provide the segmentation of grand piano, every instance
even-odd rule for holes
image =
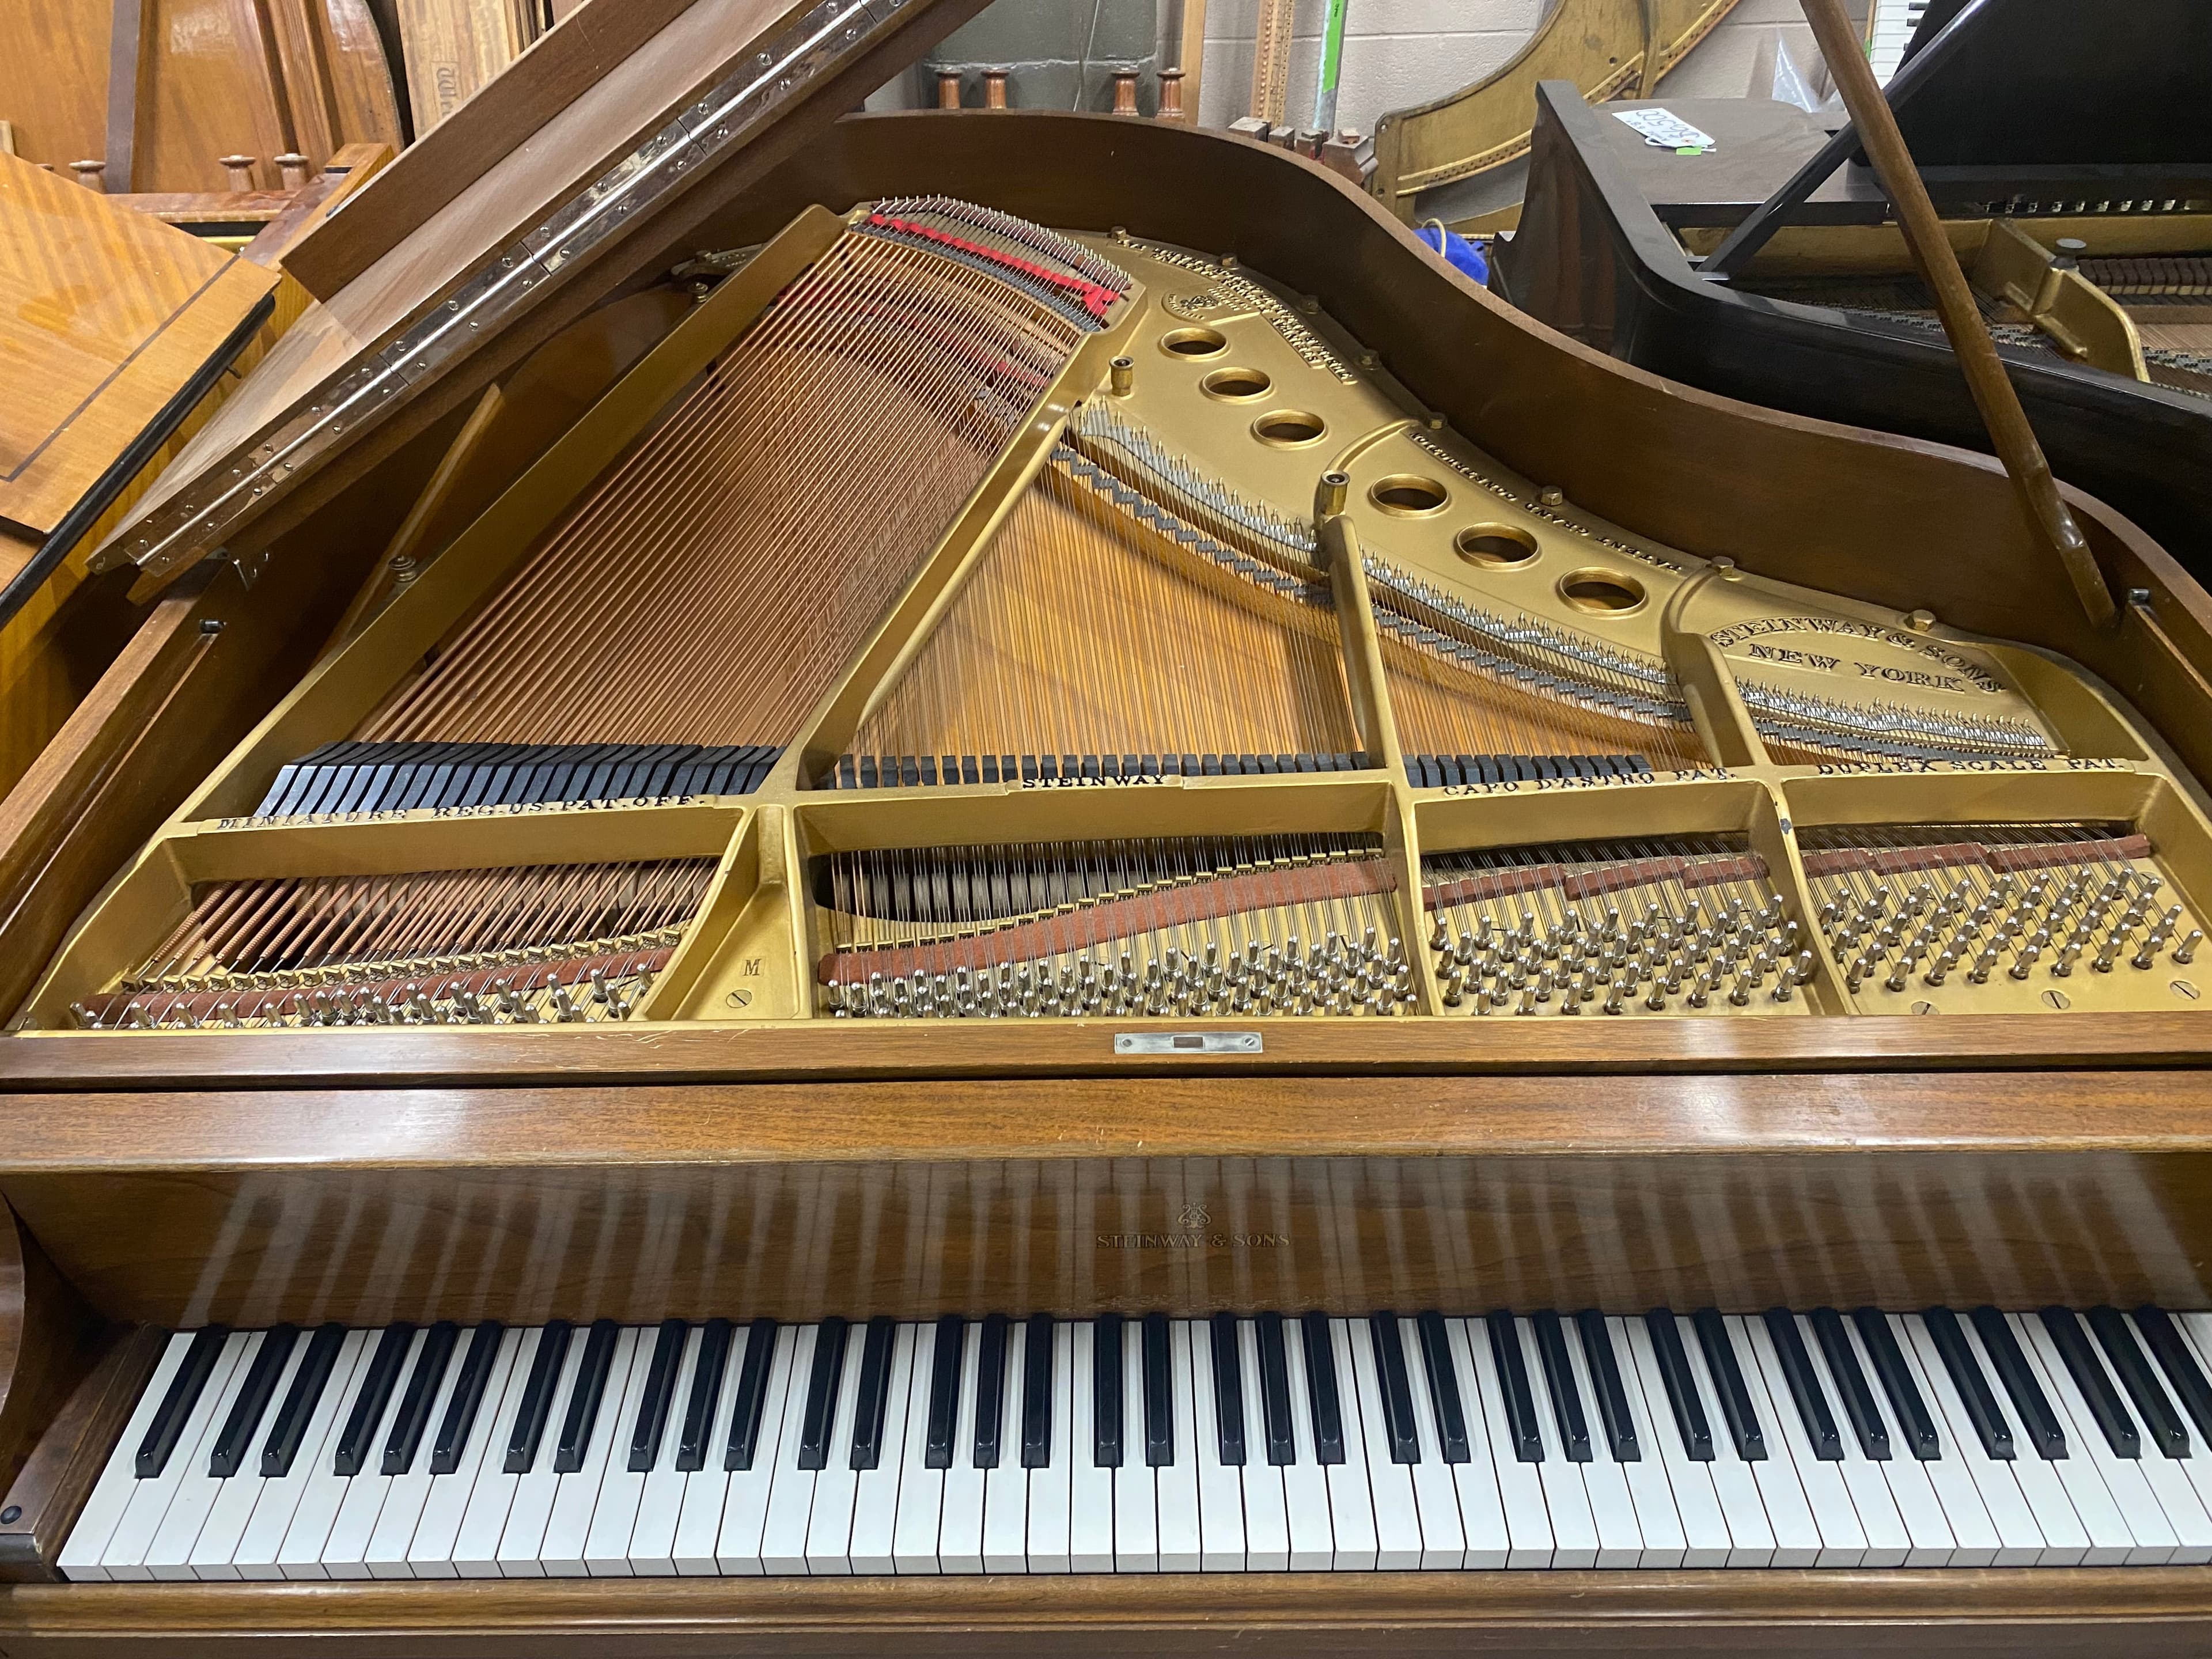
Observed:
[[[1255,1641],[1285,1649],[2082,1650],[2197,1651],[2212,1613],[2212,1382],[2203,975],[2212,600],[2129,520],[2069,492],[2111,614],[2097,616],[1985,458],[1734,404],[1565,342],[1467,283],[1332,174],[1266,145],[1124,118],[1010,111],[830,118],[945,16],[915,3],[756,27],[696,0],[593,83],[566,24],[532,56],[562,87],[501,157],[474,102],[411,155],[455,192],[443,207],[373,185],[306,268],[331,290],[104,556],[155,584],[226,554],[200,652],[136,711],[149,764],[137,795],[57,831],[40,904],[9,921],[0,1358],[0,1650],[443,1653],[1111,1650]]]
[[[2196,83],[2212,43],[2212,17],[2190,3],[2084,9],[2060,0],[1934,0],[1922,11],[1889,92],[1897,118],[2053,468],[2140,523],[2201,577],[2212,517],[2212,134]],[[1982,449],[1989,443],[1882,185],[1858,155],[1790,196],[1784,189],[1844,121],[1766,100],[1663,100],[1658,104],[1717,142],[1699,155],[1659,149],[1563,83],[1540,88],[1529,185],[1519,230],[1495,250],[1493,284],[1518,307],[1589,344],[1668,377],[1779,410]],[[1729,246],[1751,219],[1760,220],[1765,240]]]

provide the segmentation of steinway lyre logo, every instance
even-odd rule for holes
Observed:
[[[1275,1232],[1214,1230],[1210,1211],[1204,1202],[1192,1201],[1182,1205],[1176,1212],[1174,1231],[1100,1233],[1096,1236],[1097,1248],[1117,1249],[1212,1250],[1286,1248],[1291,1243],[1287,1235]]]

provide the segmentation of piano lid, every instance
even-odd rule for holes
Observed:
[[[576,13],[313,237],[297,258],[307,281],[325,294],[149,492],[140,512],[97,550],[95,570],[138,565],[142,598],[220,548],[264,547],[323,497],[353,463],[365,465],[510,367],[538,339],[685,246],[690,228],[981,7],[977,0],[603,0]]]
[[[2205,65],[2212,61],[2212,9],[2194,0],[2130,0],[2125,5],[2084,5],[2078,0],[1989,0],[1970,40],[1897,110],[1900,131],[1923,171],[1950,167],[2181,168],[2163,194],[2204,194],[2212,173],[2212,105],[2204,97]],[[1966,4],[1967,0],[1929,0],[1902,59],[1907,64]],[[2109,191],[2123,193],[2124,174],[2106,175]]]

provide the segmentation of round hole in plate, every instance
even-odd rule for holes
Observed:
[[[1261,416],[1253,424],[1252,432],[1260,441],[1277,447],[1298,447],[1318,441],[1326,433],[1326,425],[1319,416],[1307,411],[1294,410],[1275,410]]]
[[[1227,349],[1226,337],[1218,331],[1206,326],[1189,326],[1170,331],[1160,341],[1161,349],[1171,356],[1194,360],[1204,359],[1218,356]]]
[[[1589,615],[1621,617],[1640,610],[1647,597],[1642,584],[1631,575],[1603,568],[1589,568],[1571,573],[1560,580],[1557,590],[1569,605]]]
[[[1370,501],[1382,511],[1398,516],[1425,516],[1441,510],[1449,497],[1443,483],[1423,476],[1406,474],[1384,477],[1371,485],[1368,493]]]
[[[1470,563],[1484,568],[1501,568],[1518,567],[1536,559],[1539,552],[1538,542],[1529,532],[1516,526],[1494,523],[1481,523],[1464,528],[1455,537],[1454,548],[1460,556]]]
[[[1209,396],[1221,400],[1246,401],[1264,396],[1272,387],[1272,380],[1264,372],[1249,368],[1233,367],[1215,370],[1205,376],[1200,387]]]

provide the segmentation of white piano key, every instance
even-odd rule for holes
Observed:
[[[1255,1571],[1278,1571],[1290,1569],[1291,1544],[1283,1468],[1269,1462],[1257,1323],[1249,1317],[1237,1321],[1238,1349],[1241,1366],[1246,1461],[1242,1471],[1248,1569]]]
[[[1937,1430],[1941,1456],[1920,1464],[1954,1541],[1951,1565],[1984,1566],[1995,1564],[2005,1541],[1983,1497],[1980,1482],[1967,1460],[1949,1413],[1929,1377],[1901,1316],[1885,1314],[1907,1370],[1912,1376]],[[2015,1481],[2011,1489],[2012,1502],[2026,1506],[2026,1501]],[[2047,1529],[2039,1526],[2038,1531],[2048,1538]]]
[[[1743,1367],[1746,1381],[1765,1431],[1770,1457],[1790,1459],[1821,1536],[1822,1546],[1814,1565],[1824,1567],[1853,1567],[1864,1565],[1869,1541],[1838,1463],[1822,1461],[1816,1456],[1764,1320],[1759,1316],[1728,1316],[1739,1354],[1747,1362]]]
[[[399,1579],[416,1577],[409,1560],[413,1540],[436,1480],[429,1472],[435,1437],[459,1380],[470,1332],[459,1332],[433,1396],[431,1409],[409,1470],[392,1478],[363,1559],[371,1577]],[[380,1443],[375,1449],[380,1462],[383,1449]]]
[[[1302,1327],[1297,1320],[1285,1317],[1284,1334],[1295,1451],[1294,1462],[1282,1468],[1291,1571],[1327,1571],[1340,1565],[1335,1517],[1340,1504],[1333,1474],[1346,1466],[1325,1466],[1319,1462]],[[1364,1507],[1364,1467],[1355,1472],[1361,1501],[1358,1512],[1364,1518],[1346,1548],[1353,1559],[1340,1565],[1372,1568],[1374,1547],[1371,1515]],[[1349,1522],[1354,1519],[1349,1496],[1340,1500]]]
[[[260,1449],[312,1341],[313,1331],[300,1331],[279,1372],[276,1384],[247,1441],[242,1464],[236,1474],[216,1483],[217,1491],[206,1518],[191,1547],[187,1566],[191,1577],[204,1581],[235,1581],[242,1577],[232,1560],[267,1481],[259,1474]]]
[[[714,1549],[716,1570],[722,1575],[763,1576],[768,1548],[766,1528],[776,1474],[785,1457],[794,1456],[807,1380],[802,1359],[802,1328],[787,1325],[777,1328],[750,1468],[728,1472],[722,1487],[722,1507]],[[741,1355],[734,1351],[730,1360],[729,1404],[717,1443],[709,1443],[709,1467],[719,1467],[726,1456],[729,1417],[734,1416],[736,1374],[741,1368]],[[689,1558],[689,1544],[679,1560]]]
[[[1610,1316],[1606,1321],[1639,1453],[1638,1460],[1620,1465],[1630,1489],[1643,1541],[1642,1565],[1647,1568],[1689,1565],[1689,1531],[1674,1492],[1672,1474],[1662,1452],[1628,1337],[1626,1319]],[[1706,1558],[1693,1565],[1717,1566],[1726,1565],[1726,1534],[1708,1482],[1703,1491],[1713,1532],[1707,1538]]]
[[[1455,1317],[1443,1320],[1447,1353],[1459,1392],[1469,1453],[1468,1462],[1451,1467],[1464,1543],[1463,1566],[1475,1570],[1502,1569],[1509,1564],[1511,1541],[1502,1500],[1496,1461],[1500,1452],[1490,1434],[1477,1376],[1469,1353],[1465,1323]]]
[[[1182,1334],[1191,1367],[1184,1378],[1193,1402],[1194,1440],[1192,1453],[1196,1467],[1200,1537],[1200,1570],[1206,1571],[1243,1571],[1246,1567],[1242,1468],[1221,1462],[1211,1327],[1204,1322],[1177,1321],[1175,1327]]]
[[[736,1396],[752,1328],[749,1324],[734,1324],[706,1426],[702,1463],[697,1470],[681,1473],[682,1486],[667,1547],[671,1570],[678,1576],[715,1576],[720,1571],[715,1555],[731,1474],[724,1466]],[[654,1534],[642,1545],[633,1537],[633,1566],[658,1543]],[[650,1514],[641,1505],[640,1534],[653,1534]],[[688,1404],[691,1378],[688,1364],[678,1400]]]
[[[759,1546],[759,1570],[767,1576],[803,1576],[806,1573],[805,1543],[817,1474],[798,1466],[815,1349],[820,1335],[820,1326],[810,1324],[799,1328],[777,1446],[773,1460],[768,1500]]]
[[[647,1474],[628,1468],[628,1450],[640,1411],[658,1330],[649,1327],[629,1331],[632,1340],[626,1387],[617,1388],[622,1374],[619,1342],[615,1371],[611,1375],[601,1415],[612,1414],[598,1477],[585,1488],[594,1492],[584,1531],[580,1555],[584,1577],[632,1577],[628,1552]],[[599,1425],[594,1425],[593,1441],[597,1443]],[[562,1509],[556,1499],[556,1519]]]
[[[1699,1568],[1759,1565],[1759,1560],[1738,1560],[1723,1509],[1713,1483],[1711,1462],[1690,1458],[1646,1324],[1640,1317],[1609,1318],[1622,1360],[1624,1387],[1627,1389],[1645,1459],[1661,1470],[1668,1485],[1683,1536],[1683,1567]],[[1771,1538],[1766,1550],[1756,1552],[1761,1560],[1771,1553]]]
[[[427,1328],[417,1328],[412,1334],[381,1413],[364,1444],[362,1468],[345,1480],[345,1491],[320,1556],[325,1576],[335,1579],[364,1579],[370,1577],[366,1558],[377,1521],[393,1478],[381,1474],[381,1451],[404,1401],[406,1382],[418,1360],[428,1335]]]
[[[1505,1409],[1505,1396],[1498,1374],[1486,1321],[1478,1317],[1447,1321],[1455,1334],[1455,1352],[1464,1356],[1475,1383],[1467,1400],[1470,1419],[1479,1414],[1490,1449],[1507,1541],[1506,1567],[1517,1570],[1553,1566],[1555,1547],[1540,1464],[1521,1460]]]
[[[1947,1457],[1954,1456],[1968,1474],[1999,1540],[1992,1565],[2005,1566],[2036,1565],[2046,1547],[2045,1534],[2015,1474],[2048,1468],[2019,1439],[2017,1462],[1990,1458],[1921,1315],[1888,1316],[1909,1362],[1917,1367],[1923,1394],[1942,1421]],[[2019,1437],[2016,1412],[1984,1359],[1983,1370]],[[1961,1516],[1948,1510],[1955,1531],[1962,1528]],[[1972,1324],[1962,1321],[1972,1341]]]
[[[1891,1459],[1877,1462],[1868,1457],[1845,1404],[1845,1393],[1808,1316],[1799,1314],[1793,1318],[1817,1383],[1824,1394],[1838,1429],[1842,1461],[1830,1466],[1842,1477],[1866,1542],[1860,1565],[1870,1568],[1904,1566],[1915,1545],[1884,1474],[1888,1463],[1901,1456],[1910,1462],[1910,1453],[1895,1433],[1890,1436]],[[1878,1394],[1879,1381],[1863,1366],[1861,1372],[1870,1395]],[[1787,1384],[1778,1373],[1769,1384]]]
[[[919,1396],[913,1392],[916,1326],[902,1322],[895,1328],[889,1360],[890,1376],[876,1468],[858,1473],[850,1547],[851,1570],[857,1574],[891,1574],[895,1570],[895,1531],[900,1498],[908,1414],[927,1415],[927,1376]]]
[[[851,1454],[860,1399],[860,1376],[866,1344],[866,1324],[856,1322],[848,1330],[824,1468],[817,1474],[815,1495],[805,1535],[806,1571],[815,1576],[850,1576],[852,1534],[860,1474],[851,1467]]]
[[[1445,1462],[1437,1418],[1429,1384],[1417,1320],[1402,1317],[1397,1322],[1417,1431],[1419,1461],[1409,1468],[1423,1542],[1420,1566],[1428,1570],[1460,1569],[1467,1564],[1467,1541],[1454,1466]]]
[[[2151,1353],[2141,1331],[2130,1319],[2134,1337],[2179,1413],[2188,1438],[2189,1455],[2176,1463],[2191,1484],[2201,1504],[2212,1514],[2212,1447],[2199,1431],[2161,1362]],[[2192,1339],[2182,1316],[2171,1315],[2185,1350],[2193,1349]]]
[[[1593,1567],[1598,1565],[1602,1544],[1580,1466],[1566,1457],[1534,1331],[1528,1319],[1516,1316],[1512,1322],[1533,1400],[1545,1457],[1536,1467],[1551,1518],[1554,1567]]]
[[[343,1338],[323,1391],[310,1416],[287,1475],[264,1482],[252,1516],[230,1559],[242,1579],[258,1581],[278,1580],[285,1576],[278,1565],[279,1553],[319,1468],[327,1476],[337,1439],[342,1432],[343,1407],[349,1403],[359,1366],[374,1341],[374,1332],[351,1329]]]
[[[2136,1541],[2095,1465],[2075,1450],[2063,1460],[2046,1460],[2033,1447],[2019,1410],[2001,1378],[1981,1334],[1970,1318],[1960,1320],[1966,1342],[2012,1426],[2017,1456],[2006,1464],[2045,1543],[2032,1564],[2053,1565],[2061,1559],[2090,1565],[2119,1565],[2128,1560]],[[2027,1558],[2000,1553],[1997,1565],[2021,1564]],[[2036,1369],[2033,1352],[2022,1346],[2032,1370]],[[1940,1356],[1931,1356],[1931,1364],[1940,1364]],[[2045,1394],[2060,1409],[2046,1387]]]
[[[476,1413],[453,1472],[434,1477],[407,1556],[414,1576],[421,1578],[459,1577],[454,1559],[463,1524],[472,1503],[477,1482],[503,1461],[506,1436],[526,1378],[526,1361],[518,1364],[529,1333],[511,1328],[502,1331]],[[443,1415],[432,1422],[425,1439],[434,1439]],[[453,1361],[457,1370],[465,1357],[465,1338]],[[426,1462],[434,1448],[425,1446]]]
[[[149,1563],[175,1552],[162,1537],[172,1504],[186,1486],[196,1468],[204,1480],[207,1449],[219,1434],[218,1407],[234,1377],[242,1382],[242,1357],[258,1333],[230,1332],[160,1474],[138,1481],[100,1560],[109,1577],[118,1581],[145,1582],[157,1577]],[[196,1536],[198,1518],[191,1522]]]
[[[1734,1346],[1759,1420],[1767,1457],[1755,1461],[1742,1459],[1721,1406],[1722,1391],[1708,1364],[1702,1341],[1691,1319],[1677,1318],[1692,1373],[1705,1404],[1715,1440],[1717,1490],[1721,1484],[1720,1465],[1748,1471],[1757,1492],[1760,1510],[1774,1540],[1771,1565],[1778,1567],[1809,1567],[1815,1564],[1822,1547],[1822,1538],[1796,1477],[1795,1465],[1757,1387],[1753,1358],[1739,1340]],[[1736,1510],[1729,1510],[1732,1532],[1735,1529]]]
[[[1073,1413],[1077,1390],[1074,1364],[1074,1325],[1065,1320],[1054,1322],[1053,1340],[1051,1443],[1047,1467],[1029,1470],[1029,1522],[1026,1551],[1030,1572],[1063,1573],[1072,1570],[1073,1523],[1071,1504],[1074,1457]],[[1081,1389],[1087,1392],[1091,1381],[1087,1370],[1081,1376]],[[1087,1462],[1091,1449],[1086,1442],[1081,1454]]]
[[[969,1320],[963,1328],[961,1370],[950,1468],[944,1472],[938,1553],[939,1570],[945,1573],[980,1573],[984,1570],[982,1538],[987,1486],[986,1471],[975,1467],[974,1449],[981,1339],[981,1321]]]
[[[310,1466],[295,1507],[276,1551],[272,1565],[277,1576],[286,1580],[309,1581],[328,1578],[320,1558],[351,1484],[351,1479],[335,1473],[335,1459],[355,1404],[365,1384],[382,1331],[371,1329],[354,1334],[362,1338],[352,1372],[334,1403],[336,1414],[323,1444],[311,1461],[303,1444],[299,1461]]]
[[[1929,1479],[1927,1465],[1914,1454],[1910,1434],[1894,1407],[1853,1318],[1844,1316],[1840,1323],[1873,1401],[1876,1416],[1887,1431],[1891,1452],[1889,1461],[1874,1466],[1882,1477],[1907,1537],[1905,1567],[1924,1567],[1984,1564],[1956,1560],[1960,1547]],[[1939,1430],[1939,1449],[1948,1450],[1948,1437]],[[1928,1398],[1925,1388],[1919,1389],[1923,1403]],[[1847,1452],[1856,1445],[1855,1439],[1847,1444]],[[1832,1367],[1823,1370],[1832,1381]]]
[[[1361,1422],[1361,1450],[1365,1461],[1374,1509],[1377,1543],[1377,1569],[1384,1571],[1419,1569],[1422,1563],[1422,1535],[1409,1466],[1394,1462],[1382,1412],[1371,1334],[1366,1320],[1332,1320],[1332,1332],[1337,1338],[1340,1374],[1352,1378],[1353,1388],[1343,1402],[1347,1459],[1352,1454],[1352,1417],[1356,1409]]]
[[[1790,1561],[1777,1560],[1782,1547],[1756,1474],[1761,1466],[1742,1459],[1721,1407],[1719,1392],[1709,1369],[1694,1324],[1686,1317],[1672,1315],[1692,1384],[1699,1400],[1711,1437],[1714,1457],[1702,1466],[1711,1476],[1732,1541],[1730,1567],[1808,1565],[1818,1547],[1817,1533],[1810,1529],[1809,1516],[1803,1516],[1803,1530],[1790,1540]]]
[[[1122,1462],[1114,1472],[1114,1549],[1115,1570],[1121,1572],[1156,1572],[1160,1571],[1158,1505],[1158,1471],[1146,1462],[1146,1434],[1140,1321],[1126,1319],[1121,1328],[1123,1390]]]
[[[586,1560],[592,1517],[612,1462],[615,1442],[626,1435],[625,1408],[632,1401],[641,1351],[651,1346],[635,1327],[622,1327],[616,1334],[604,1390],[584,1446],[581,1467],[561,1476],[540,1553],[540,1565],[547,1577],[580,1577],[590,1576]]]
[[[676,1575],[675,1540],[692,1474],[675,1467],[682,1443],[684,1419],[706,1328],[703,1321],[690,1323],[678,1363],[662,1437],[652,1469],[645,1474],[626,1553],[631,1574],[642,1577],[665,1577]],[[741,1358],[744,1333],[733,1329],[731,1350]],[[721,1459],[710,1434],[707,1464],[718,1468]],[[617,1445],[617,1456],[627,1459],[629,1431]],[[722,1378],[726,1384],[732,1365],[726,1357]]]
[[[169,1337],[118,1442],[56,1559],[63,1577],[74,1582],[101,1582],[110,1577],[102,1563],[103,1554],[140,1483],[135,1474],[135,1456],[191,1345],[192,1333],[177,1332]]]
[[[1628,1568],[1660,1563],[1644,1563],[1645,1544],[1623,1465],[1613,1461],[1595,1389],[1577,1328],[1571,1319],[1563,1319],[1563,1345],[1567,1352],[1570,1371],[1581,1400],[1590,1437],[1592,1460],[1580,1466],[1600,1543],[1597,1565],[1602,1568]]]
[[[501,1401],[474,1483],[469,1493],[448,1557],[456,1576],[465,1578],[500,1577],[499,1549],[521,1475],[505,1471],[507,1448],[543,1334],[541,1328],[521,1329],[508,1373],[508,1385]]]
[[[2112,1450],[2042,1323],[2035,1315],[2008,1314],[2005,1316],[2031,1365],[2039,1369],[2045,1390],[2064,1427],[2071,1461],[2084,1461],[2095,1468],[2135,1540],[2127,1565],[2163,1565],[2173,1563],[2183,1547],[2175,1528],[2146,1478],[2141,1461],[2118,1457]]]
[[[982,1549],[984,1571],[994,1573],[1021,1572],[1026,1568],[1028,1474],[1021,1462],[1022,1425],[1026,1369],[1026,1330],[1021,1320],[1010,1320],[1006,1331],[1003,1382],[1000,1403],[999,1455],[995,1467],[984,1471]]]
[[[1103,1573],[1115,1571],[1115,1469],[1097,1465],[1094,1376],[1096,1324],[1087,1320],[1070,1325],[1071,1342],[1070,1378],[1072,1382],[1068,1493],[1070,1570],[1078,1573]]]
[[[1174,1462],[1157,1471],[1159,1570],[1164,1572],[1194,1572],[1200,1569],[1202,1546],[1198,1493],[1195,1415],[1191,1388],[1190,1328],[1187,1321],[1169,1321],[1170,1393],[1174,1440]]]
[[[919,1325],[914,1332],[908,1415],[900,1431],[897,1450],[901,1468],[892,1543],[893,1570],[902,1575],[936,1573],[940,1570],[938,1553],[945,1471],[927,1467],[927,1420],[934,1370],[937,1329],[933,1322]]]
[[[587,1327],[570,1329],[543,1430],[531,1468],[510,1478],[514,1483],[492,1563],[500,1577],[545,1577],[541,1560],[542,1547],[563,1477],[554,1469],[561,1430],[590,1336]],[[502,1445],[514,1425],[510,1422],[502,1436]]]

